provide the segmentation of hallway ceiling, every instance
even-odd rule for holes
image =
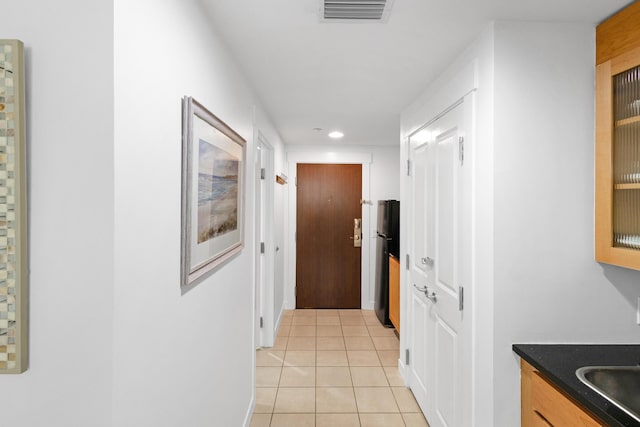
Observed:
[[[339,128],[346,135],[338,144],[371,145],[397,145],[399,141],[399,113],[493,20],[510,20],[591,23],[596,24],[632,1],[624,0],[394,0],[388,22],[321,22],[318,11],[322,2],[318,0],[201,0],[204,5],[217,32],[224,40],[258,95],[286,144],[337,144],[327,137],[328,132]]]

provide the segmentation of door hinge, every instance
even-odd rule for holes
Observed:
[[[410,364],[410,351],[411,350],[407,349],[405,351],[405,364],[408,365]]]
[[[296,175],[295,180],[295,186],[298,186],[297,177]]]
[[[264,324],[263,317],[260,317],[260,328],[263,328]]]
[[[297,242],[297,232],[298,231],[294,232],[294,241]]]
[[[460,165],[462,166],[464,162],[464,137],[460,136],[459,139],[459,155]]]
[[[264,180],[266,177],[266,170],[265,168],[261,168],[260,172],[261,180]]]
[[[411,160],[407,160],[407,176],[411,176]]]
[[[459,302],[459,311],[463,311],[464,307],[464,289],[463,287],[459,287],[459,296],[458,294]]]
[[[266,243],[262,242],[260,244],[260,253],[263,254],[265,253],[265,244]]]
[[[410,270],[410,255],[408,254],[406,254],[406,269],[409,270]]]

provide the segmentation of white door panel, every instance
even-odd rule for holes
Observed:
[[[428,248],[426,243],[433,239],[426,238],[433,233],[428,230],[427,216],[423,213],[428,209],[427,200],[430,193],[428,186],[432,180],[427,178],[427,172],[431,170],[428,166],[429,154],[428,156],[429,145],[424,141],[415,139],[410,142],[411,157],[413,165],[411,185],[411,199],[407,201],[411,206],[409,210],[410,224],[409,248],[411,254],[417,254],[410,258],[410,269],[411,283],[422,286],[428,281],[429,274],[433,269],[429,266],[428,253],[433,257],[432,247]],[[427,385],[431,371],[430,364],[432,359],[427,342],[426,328],[428,324],[430,302],[419,292],[413,287],[410,296],[410,304],[411,322],[409,326],[410,346],[410,386],[424,413],[427,414],[428,408],[424,403],[430,400],[428,396],[430,390]]]
[[[427,150],[429,148],[427,144],[423,144],[415,146],[414,163],[414,177],[412,189],[412,200],[415,207],[411,212],[413,235],[412,244],[412,253],[419,254],[428,254],[429,250],[426,245],[428,241],[427,235],[432,233],[427,231],[428,225],[421,214],[427,207],[427,198],[429,191],[427,187],[428,180],[426,175],[427,171],[427,159],[428,155]],[[413,262],[413,267],[418,274],[426,274],[426,263],[422,257],[414,257]]]
[[[457,359],[458,354],[457,337],[457,332],[447,324],[445,320],[436,314],[435,325],[435,346],[438,350],[436,353],[436,362],[435,364],[438,368],[435,373],[435,382],[434,387],[436,415],[440,424],[449,427],[458,426],[456,416],[457,402],[459,399],[457,395]]]
[[[454,206],[456,193],[454,185],[454,175],[455,171],[451,161],[454,156],[454,140],[457,136],[457,127],[443,136],[439,136],[435,142],[437,149],[437,180],[436,219],[438,226],[436,230],[437,260],[437,275],[439,284],[445,288],[453,289],[455,264],[454,259],[454,228],[455,224],[454,211]]]
[[[412,387],[417,399],[424,401],[426,400],[427,389],[426,384],[428,375],[427,368],[428,357],[427,352],[426,336],[423,334],[413,334],[411,345],[413,357],[411,363],[413,367],[414,376],[413,381],[414,387]],[[428,310],[428,306],[421,297],[411,294],[411,300],[412,324],[425,325],[427,322]]]

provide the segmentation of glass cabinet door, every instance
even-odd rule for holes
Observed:
[[[640,47],[596,65],[596,168],[595,245],[597,261],[640,270]]]
[[[612,76],[613,130],[612,136],[613,164],[613,205],[612,209],[613,247],[619,247],[640,250],[640,65]]]
[[[595,195],[595,257],[597,261],[629,268],[640,270],[640,1],[631,4],[597,26],[596,31],[596,98]]]

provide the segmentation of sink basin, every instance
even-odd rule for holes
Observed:
[[[591,388],[620,409],[640,423],[640,366],[588,366],[580,368],[576,371],[576,376],[586,385]]]

